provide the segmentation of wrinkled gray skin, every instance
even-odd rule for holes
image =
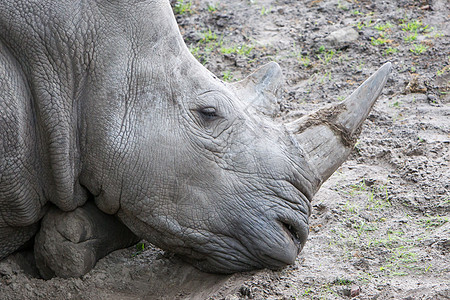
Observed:
[[[39,231],[35,244],[36,259],[43,276],[79,276],[90,270],[97,260],[109,252],[144,238],[162,248],[180,255],[200,269],[225,273],[268,267],[277,268],[293,263],[307,239],[311,199],[320,186],[347,157],[361,125],[380,92],[390,68],[388,63],[345,102],[287,125],[278,124],[271,116],[275,108],[274,96],[282,79],[278,64],[270,63],[241,82],[231,85],[220,81],[191,56],[182,39],[168,1],[49,1],[2,0],[0,6],[0,257],[5,257],[16,250]],[[41,228],[37,226],[44,215]]]

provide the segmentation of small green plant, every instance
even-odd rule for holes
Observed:
[[[327,71],[321,78],[320,81],[320,83],[324,83],[326,80],[331,81],[332,81],[332,78],[331,71]]]
[[[304,66],[305,67],[309,67],[311,62],[311,61],[308,55],[307,54],[303,55],[302,52],[302,50],[297,48],[296,45],[295,41],[292,48],[294,49],[291,55],[293,56],[291,57],[296,57],[298,62]]]
[[[410,274],[408,270],[417,268],[418,267],[414,264],[418,262],[417,254],[411,251],[409,246],[400,246],[392,250],[391,255],[388,259],[388,264],[380,268],[380,270],[384,270],[388,271],[390,276],[402,276]]]
[[[320,61],[322,64],[326,65],[331,61],[333,57],[336,53],[334,50],[325,51],[325,48],[322,49],[324,50],[319,49],[319,52],[322,54],[317,55],[317,57]],[[323,47],[322,45],[321,47]]]
[[[449,218],[447,217],[436,216],[434,217],[427,215],[427,218],[425,218],[417,220],[417,223],[427,229],[438,227],[448,222],[449,222]]]
[[[378,24],[374,26],[375,29],[379,31],[384,31],[388,29],[393,27],[393,24],[392,24],[388,22],[384,24]]]
[[[428,25],[423,26],[423,25],[422,21],[418,20],[413,20],[406,23],[405,19],[400,21],[402,22],[400,26],[401,26],[403,31],[412,32],[425,31],[428,29]]]
[[[416,70],[415,66],[411,66],[410,68],[410,72],[413,73],[417,72],[416,71]]]
[[[228,82],[232,80],[233,78],[233,73],[232,75],[231,71],[227,70],[229,71],[224,71],[222,74],[222,76],[223,80]]]
[[[397,48],[389,47],[386,49],[385,50],[385,54],[388,55],[397,53],[399,50]]]
[[[358,22],[356,25],[359,30],[360,30],[365,27],[369,27],[373,26],[373,21],[372,19],[368,19],[367,21],[362,22]]]
[[[271,13],[272,9],[272,7],[269,7],[268,9],[263,5],[261,9],[260,15],[261,14],[262,16],[269,15],[267,14]]]
[[[383,45],[392,41],[388,39],[386,39],[382,36],[376,39],[372,37],[371,38],[371,44],[375,46],[378,46]]]
[[[192,13],[192,1],[186,2],[185,4],[184,0],[177,0],[177,1],[174,6],[174,12],[177,14],[184,15],[182,14],[188,13]]]
[[[410,48],[410,52],[411,52],[416,55],[419,55],[427,51],[429,47],[425,45],[421,44],[413,44],[413,46],[414,47]]]
[[[249,55],[252,50],[253,50],[254,46],[250,46],[245,44],[242,45],[237,47],[236,52],[238,55],[247,56]]]
[[[321,45],[318,50],[319,53],[321,53],[325,51],[325,46]]]
[[[369,192],[368,195],[369,204],[367,205],[367,209],[383,210],[384,208],[392,206],[389,198],[389,194],[386,186],[383,185],[372,188]]]
[[[134,257],[142,253],[145,249],[145,244],[141,242],[137,244],[136,245],[136,252],[132,254],[132,257]]]
[[[445,36],[443,35],[445,34],[439,32],[437,33],[436,33],[432,36],[437,39],[438,38]],[[434,29],[433,27],[432,29]]]
[[[354,226],[357,231],[358,238],[359,237],[361,237],[362,233],[365,232],[375,231],[378,230],[377,226],[370,224],[370,223],[368,224],[364,221],[362,221],[362,223],[358,225]]]
[[[196,47],[190,46],[189,49],[191,53],[198,61],[204,65],[208,62],[208,56],[211,51],[210,52],[210,47],[206,47],[204,50],[204,54],[201,54],[200,46],[199,48],[198,46]]]
[[[239,55],[246,56],[248,56],[254,48],[255,47],[250,45],[244,44],[242,44],[242,45],[230,47],[222,47],[218,50],[223,54],[231,54],[235,53]]]
[[[362,13],[358,10],[353,10],[352,9],[351,14],[356,15],[361,15],[364,13]]]
[[[217,40],[217,35],[209,29],[208,31],[202,33],[202,39],[199,41],[202,43],[208,43]]]
[[[309,67],[311,62],[309,57],[307,56],[308,55],[304,56],[300,54],[298,57],[298,59],[299,63],[300,63],[305,67]]]
[[[416,40],[417,38],[417,32],[412,33],[414,34],[410,34],[403,39],[407,42],[412,42]]]
[[[362,192],[362,191],[366,191],[368,188],[365,182],[365,181],[364,177],[359,183],[350,185],[350,187],[351,187],[353,191]]]
[[[311,288],[307,288],[303,293],[302,295],[304,296],[309,295],[309,293],[313,290]]]
[[[368,199],[368,203],[366,209],[382,210],[387,207],[392,206],[389,199],[389,195],[387,186],[383,185],[368,186],[364,178],[362,181],[356,184],[350,185],[350,191],[348,191],[349,195],[353,197],[354,196],[360,194],[367,195]],[[347,203],[346,202],[345,208],[351,212],[354,212],[354,208]]]
[[[218,50],[223,54],[229,54],[236,53],[236,47],[222,47]]]
[[[209,12],[213,12],[212,13],[217,11],[218,9],[217,4],[215,3],[208,3],[207,7]]]
[[[199,52],[200,48],[198,47],[196,47],[190,46],[189,49],[191,53],[194,57],[198,59],[199,57]]]

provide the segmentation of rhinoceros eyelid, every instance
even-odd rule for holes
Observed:
[[[202,116],[203,117],[207,119],[213,119],[220,116],[217,113],[217,112],[216,108],[212,107],[202,107],[204,108],[200,108],[198,111]]]

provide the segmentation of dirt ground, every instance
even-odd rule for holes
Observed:
[[[93,270],[81,278],[44,280],[37,278],[30,252],[24,251],[11,256],[0,263],[0,299],[337,299],[450,299],[450,47],[450,3],[446,0],[339,0],[275,1],[265,0],[193,1],[191,6],[187,0],[175,6],[178,23],[191,52],[211,71],[226,81],[240,80],[265,62],[276,61],[282,67],[286,81],[278,120],[286,121],[343,99],[386,61],[393,62],[393,71],[387,85],[365,124],[358,142],[350,158],[323,186],[314,199],[309,240],[294,265],[278,271],[268,270],[225,276],[202,273],[146,244],[144,252],[134,247],[114,252],[101,260]]]

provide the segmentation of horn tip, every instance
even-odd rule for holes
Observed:
[[[392,69],[392,64],[391,62],[387,62],[380,68],[380,70],[384,70],[387,72],[385,73],[390,73]]]

